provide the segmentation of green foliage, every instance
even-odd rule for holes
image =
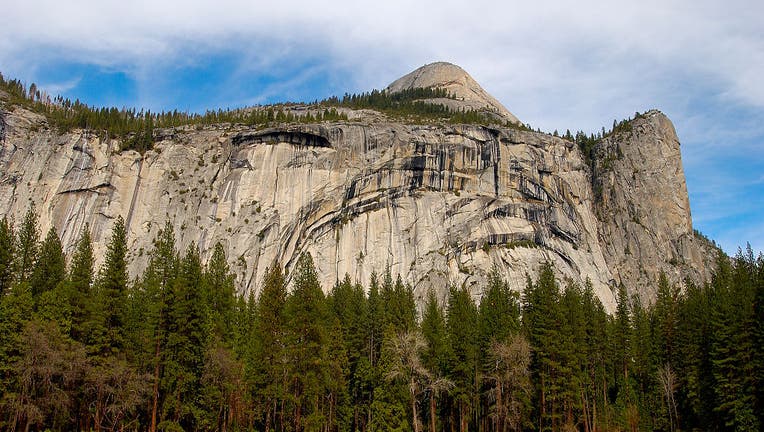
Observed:
[[[562,407],[554,403],[564,388],[564,372],[562,361],[564,354],[562,345],[564,337],[561,333],[564,317],[560,305],[560,291],[550,264],[544,264],[541,269],[535,284],[529,278],[523,300],[523,326],[533,349],[532,362],[532,368],[537,385],[534,403],[540,419],[539,428],[544,429],[557,429],[562,422]]]
[[[374,400],[371,406],[371,422],[368,428],[372,431],[413,431],[409,409],[411,397],[404,381],[393,373],[394,369],[400,364],[400,353],[396,352],[394,340],[399,336],[392,327],[388,327],[384,335],[379,367],[385,379],[374,391]]]
[[[453,110],[445,105],[425,100],[432,99],[454,99],[446,90],[435,88],[412,88],[393,93],[376,90],[359,94],[346,94],[341,98],[333,97],[320,102],[322,104],[339,106],[354,109],[373,109],[398,118],[413,118],[419,121],[428,120],[444,120],[454,123],[487,124],[491,119],[484,114],[474,110],[464,111]]]
[[[198,428],[203,409],[198,398],[201,388],[201,379],[204,369],[204,361],[207,350],[208,334],[208,313],[205,289],[202,279],[203,271],[198,251],[192,243],[179,263],[177,278],[174,281],[169,297],[166,327],[166,345],[163,353],[164,372],[162,378],[162,389],[168,397],[163,401],[162,414],[187,430]]]
[[[474,401],[478,397],[479,383],[479,320],[478,309],[469,292],[465,287],[459,288],[451,286],[449,293],[446,322],[451,357],[448,366],[448,375],[453,382],[453,388],[450,393],[458,406],[459,426],[462,430],[467,428],[473,413],[473,408],[476,408]]]
[[[233,276],[227,263],[224,249],[221,243],[216,243],[211,257],[204,273],[204,280],[208,296],[207,303],[210,308],[210,318],[212,329],[212,336],[230,347],[235,342],[231,339],[234,333],[232,326],[234,322],[234,306],[236,295]]]
[[[510,336],[519,330],[520,320],[520,306],[518,293],[511,291],[509,284],[500,276],[498,268],[493,268],[488,275],[487,286],[480,303],[479,307],[480,325],[480,347],[482,352],[487,352],[494,342],[507,342]]]
[[[39,236],[38,217],[33,205],[30,206],[19,229],[18,228],[15,250],[15,269],[16,279],[20,284],[28,281],[32,275],[37,261],[39,250]]]
[[[127,278],[125,223],[116,221],[97,280],[93,282],[93,251],[88,228],[82,232],[68,274],[61,271],[62,253],[53,229],[42,244],[35,243],[36,216],[28,213],[24,240],[6,223],[0,223],[0,234],[29,250],[35,244],[34,269],[26,280],[16,277],[14,264],[0,304],[0,427],[5,430],[319,430],[323,431],[524,430],[759,430],[762,423],[764,256],[755,257],[749,247],[732,259],[720,253],[712,281],[699,286],[686,281],[682,290],[662,275],[656,283],[656,302],[648,306],[619,285],[615,314],[608,316],[588,280],[582,288],[570,282],[562,291],[550,264],[543,265],[534,279],[530,276],[521,302],[494,268],[484,288],[450,288],[445,311],[433,291],[429,292],[418,323],[412,289],[386,271],[381,284],[374,274],[367,289],[346,277],[325,297],[310,255],[301,256],[292,272],[292,291],[287,295],[287,283],[278,262],[267,269],[258,298],[237,296],[223,248],[217,244],[205,266],[193,244],[179,257],[170,221],[157,234],[147,268],[133,284]],[[479,307],[471,294],[483,292]],[[4,262],[20,262],[14,252]]]
[[[286,324],[288,329],[286,349],[288,358],[290,381],[289,390],[293,398],[294,408],[295,424],[298,429],[316,429],[322,424],[330,420],[325,414],[317,409],[315,401],[322,397],[329,384],[325,380],[327,374],[329,335],[329,313],[312,258],[309,254],[302,254],[298,260],[295,269],[293,290],[287,298],[285,305]]]
[[[347,274],[341,283],[336,284],[327,300],[339,327],[333,330],[341,332],[341,341],[345,343],[342,349],[347,357],[347,393],[351,407],[353,423],[351,428],[358,429],[367,425],[366,415],[369,411],[373,396],[372,392],[375,385],[370,361],[371,355],[370,312],[364,289],[360,284],[353,284]]]
[[[29,288],[21,283],[13,286],[9,292],[0,297],[0,334],[4,336],[0,340],[0,393],[12,396],[20,391],[21,384],[18,372],[14,367],[22,358],[23,340],[22,336],[24,328],[32,316],[34,303]],[[5,415],[1,417],[3,425],[7,425],[8,414],[12,411],[13,405],[3,397],[0,401],[0,411]]]
[[[446,121],[452,123],[487,124],[493,119],[484,113],[472,110],[463,111],[453,110],[443,104],[426,102],[427,99],[454,99],[444,89],[422,88],[409,89],[394,93],[376,90],[359,94],[346,94],[341,98],[333,97],[307,104],[307,110],[293,110],[298,104],[288,103],[265,107],[254,107],[242,109],[209,110],[202,114],[174,111],[155,113],[151,111],[111,107],[99,107],[90,106],[78,100],[72,101],[60,96],[52,97],[37,90],[34,83],[28,88],[18,80],[5,80],[0,74],[0,88],[9,94],[9,104],[21,106],[45,116],[49,124],[63,133],[77,128],[105,132],[108,137],[121,140],[121,150],[135,150],[142,153],[153,148],[156,128],[173,128],[185,126],[195,126],[199,128],[208,125],[225,123],[255,126],[283,123],[310,123],[328,121],[347,121],[348,117],[336,108],[367,109],[376,110],[399,119],[410,121]],[[507,126],[516,127],[508,122]]]
[[[112,229],[111,237],[107,246],[107,251],[104,263],[99,272],[97,283],[97,294],[100,300],[96,315],[100,315],[100,329],[95,331],[103,336],[102,346],[96,348],[105,353],[117,353],[125,346],[125,316],[127,301],[128,276],[127,269],[127,234],[123,218],[119,215]]]
[[[446,325],[446,318],[443,309],[439,303],[434,290],[429,290],[424,308],[421,326],[422,333],[428,347],[423,354],[423,361],[426,367],[434,373],[441,375],[445,375],[448,367],[448,362],[451,357],[450,348]]]
[[[563,138],[569,141],[576,143],[587,165],[593,170],[597,161],[597,150],[602,140],[613,135],[630,134],[635,120],[646,118],[643,114],[636,112],[634,118],[629,118],[618,121],[614,120],[612,128],[606,132],[604,126],[601,131],[596,134],[592,133],[588,134],[580,130],[574,135],[568,130]],[[605,159],[603,165],[607,165],[613,161]]]
[[[631,360],[632,356],[631,347],[631,334],[632,324],[630,308],[630,300],[623,284],[620,284],[617,293],[617,306],[614,321],[613,333],[615,353],[618,367],[617,380],[625,385],[628,379],[628,372],[631,368]]]
[[[757,268],[757,263],[749,246],[747,254],[739,253],[734,267],[730,268],[721,254],[718,259],[719,263],[718,269],[712,281],[712,294],[715,306],[710,315],[712,320],[712,337],[710,357],[712,374],[716,387],[716,405],[714,409],[723,427],[736,430],[759,430],[759,420],[760,412],[755,412],[757,386],[760,382],[762,371],[754,369],[757,365],[756,354],[762,350],[756,344],[756,325],[754,310],[757,285],[760,281]]]
[[[15,236],[13,228],[7,218],[3,217],[0,221],[0,298],[10,290],[14,278],[15,242]]]
[[[78,100],[72,101],[61,96],[51,97],[36,90],[35,84],[31,84],[29,89],[21,82],[15,79],[5,80],[0,74],[0,89],[9,94],[8,104],[20,106],[45,116],[49,124],[61,132],[67,132],[77,128],[101,132],[105,132],[108,137],[121,140],[121,150],[135,150],[142,153],[153,148],[156,128],[172,128],[186,126],[198,126],[225,123],[239,123],[253,126],[274,123],[313,122],[347,120],[347,116],[338,112],[334,107],[322,107],[315,104],[315,114],[310,113],[298,115],[289,110],[290,104],[265,108],[255,108],[232,110],[212,110],[202,114],[174,111],[155,113],[151,111],[111,107],[99,107],[90,106]]]
[[[46,291],[55,289],[59,283],[64,281],[66,274],[66,265],[63,251],[61,243],[55,228],[51,228],[48,233],[40,248],[38,261],[35,264],[33,272],[30,278],[30,286],[33,296],[37,297]]]
[[[252,330],[256,337],[250,339],[244,359],[247,383],[254,393],[253,398],[262,413],[261,421],[264,429],[269,430],[278,423],[283,428],[284,418],[276,419],[279,412],[276,407],[276,401],[285,400],[288,395],[287,391],[288,361],[286,349],[286,319],[284,310],[287,296],[286,284],[280,265],[275,261],[266,271],[256,308],[256,323],[252,322]],[[250,300],[251,306],[255,306],[254,302]]]
[[[382,286],[380,292],[380,306],[384,312],[385,316],[384,321],[387,326],[392,326],[396,332],[411,330],[415,328],[416,322],[417,311],[412,289],[409,285],[405,285],[399,274],[395,283],[388,267],[385,274]]]

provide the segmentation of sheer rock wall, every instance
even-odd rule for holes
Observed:
[[[495,265],[517,291],[524,288],[527,274],[533,275],[544,261],[553,262],[560,276],[582,284],[587,277],[608,310],[615,310],[613,286],[620,282],[644,285],[650,298],[659,271],[666,271],[674,281],[688,276],[698,280],[707,276],[707,250],[694,239],[678,141],[670,121],[658,111],[634,121],[632,132],[609,137],[600,146],[593,171],[575,144],[554,136],[508,128],[467,125],[410,125],[381,121],[291,125],[265,130],[230,125],[157,131],[155,149],[141,155],[133,151],[118,152],[120,142],[80,130],[61,135],[47,127],[43,118],[18,107],[6,114],[6,137],[0,149],[0,214],[19,222],[32,202],[40,215],[42,234],[55,225],[69,254],[87,223],[92,229],[96,255],[102,257],[114,219],[121,214],[127,222],[133,275],[145,268],[154,236],[169,218],[175,229],[180,249],[195,242],[206,259],[217,241],[224,245],[241,291],[257,290],[267,265],[277,261],[290,270],[301,252],[311,252],[326,290],[345,275],[367,284],[372,271],[383,272],[386,267],[412,285],[421,299],[432,286],[445,297],[449,282],[469,286],[477,299],[487,272]]]

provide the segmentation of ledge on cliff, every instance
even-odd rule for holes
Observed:
[[[294,130],[274,128],[260,131],[248,132],[243,132],[238,134],[232,138],[232,144],[236,146],[260,144],[271,144],[286,143],[299,146],[316,147],[331,148],[332,146],[328,138],[317,133],[298,130]]]

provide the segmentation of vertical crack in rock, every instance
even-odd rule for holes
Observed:
[[[492,145],[495,149],[495,158],[493,162],[494,180],[494,191],[497,198],[499,197],[499,173],[501,161],[500,148],[500,142],[498,136],[494,135],[492,142]]]
[[[136,207],[136,202],[139,195],[141,183],[141,174],[143,162],[144,157],[141,157],[137,160],[138,164],[138,169],[136,181],[134,185],[133,192],[131,199],[131,204],[129,209],[126,221],[126,228],[130,229],[133,217],[134,211]]]

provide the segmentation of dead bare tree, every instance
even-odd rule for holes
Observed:
[[[395,360],[386,376],[388,380],[400,379],[406,382],[411,397],[412,425],[415,432],[421,432],[421,426],[418,411],[418,399],[423,392],[430,391],[433,395],[447,389],[452,385],[450,381],[441,377],[435,377],[422,363],[420,354],[426,347],[426,343],[422,335],[417,331],[407,331],[399,334],[389,342],[388,349],[395,355]]]
[[[669,364],[667,363],[658,369],[658,376],[664,395],[668,411],[670,432],[674,432],[676,429],[677,418],[678,416],[676,404],[674,396],[677,385],[677,380],[676,375]]]
[[[488,395],[493,404],[493,409],[490,415],[494,423],[494,429],[503,432],[509,430],[520,430],[524,411],[524,402],[530,391],[530,354],[531,350],[529,342],[520,334],[512,336],[508,342],[495,342],[492,346],[490,352],[492,363],[492,367],[486,377],[492,385]]]
[[[437,408],[436,403],[438,395],[443,392],[447,391],[453,387],[453,382],[447,378],[441,377],[431,377],[429,382],[426,387],[426,391],[430,394],[430,431],[433,432],[436,430],[437,416]]]
[[[8,426],[9,430],[27,430],[31,428],[40,427],[47,421],[54,422],[58,419],[68,419],[75,399],[75,391],[80,385],[87,366],[84,346],[66,340],[60,331],[53,323],[32,321],[25,326],[21,339],[21,357],[14,363],[13,368],[19,378],[19,392],[7,396],[3,401],[7,409],[14,414]]]

